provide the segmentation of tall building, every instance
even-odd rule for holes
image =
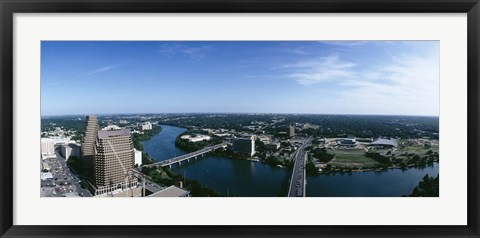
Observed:
[[[41,152],[42,156],[51,156],[55,154],[54,148],[55,142],[53,139],[47,138],[41,138]]]
[[[290,137],[294,137],[295,135],[295,127],[292,125],[289,126],[288,136]]]
[[[145,130],[152,130],[152,125],[151,123],[147,121],[148,122],[143,123],[141,126],[142,131]]]
[[[81,153],[82,159],[84,163],[85,170],[87,174],[92,176],[94,172],[94,165],[93,167],[95,156],[95,143],[97,135],[99,128],[97,117],[93,115],[86,116],[86,128],[81,147]]]
[[[134,164],[140,166],[142,165],[142,151],[137,151],[139,150],[134,149],[135,155],[135,160]]]
[[[68,144],[62,145],[61,149],[62,151],[62,155],[66,158],[64,159],[68,160],[70,156],[74,156],[78,158],[80,157],[80,148],[78,145],[72,143]]]
[[[250,156],[253,156],[255,153],[255,140],[253,136],[249,138],[235,138],[233,141],[233,146],[232,148],[234,153],[241,153],[246,154]]]
[[[119,130],[110,130],[106,131],[102,130],[98,132],[96,143],[96,151],[94,167],[95,175],[96,196],[103,196],[106,194],[114,196],[120,196],[120,194],[127,196],[140,196],[139,181],[134,177],[130,176],[131,170],[134,166],[135,158],[133,143],[130,133],[130,129],[123,129]]]

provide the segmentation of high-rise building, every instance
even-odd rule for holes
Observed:
[[[294,137],[295,135],[295,127],[292,125],[289,126],[288,136],[290,137]]]
[[[139,151],[135,149],[134,151],[135,153],[135,160],[134,164],[138,165],[139,166],[143,165],[142,164],[142,151]]]
[[[123,187],[125,182],[126,175],[134,166],[135,157],[133,144],[129,129],[122,129],[120,130],[98,131],[98,134],[96,144],[95,167],[95,184],[98,188],[106,186],[117,188],[118,186]]]
[[[85,169],[87,175],[93,175],[94,171],[95,148],[95,143],[97,135],[99,128],[97,117],[93,115],[86,116],[86,128],[81,147],[81,154]]]
[[[41,152],[42,156],[51,156],[55,154],[54,147],[55,142],[53,139],[47,138],[41,138]]]
[[[68,160],[70,156],[74,156],[78,158],[80,153],[80,148],[78,145],[71,143],[70,144],[66,144],[61,146],[62,155],[64,156],[66,160]]]
[[[249,138],[235,138],[233,141],[233,146],[232,148],[234,153],[241,153],[246,154],[250,156],[253,156],[255,153],[255,140],[253,136]]]
[[[141,126],[142,131],[147,130],[152,130],[152,125],[151,123],[147,121],[148,122],[143,123]]]

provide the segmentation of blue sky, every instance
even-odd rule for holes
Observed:
[[[41,107],[42,115],[129,113],[215,112],[349,114],[410,115],[439,115],[439,41],[192,41],[188,42],[172,41],[131,41],[43,41],[41,49]]]

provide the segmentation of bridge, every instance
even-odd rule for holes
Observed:
[[[288,197],[305,197],[306,191],[306,175],[305,166],[306,162],[305,157],[306,159],[306,154],[305,150],[311,142],[311,138],[308,138],[302,145],[298,150],[295,156],[295,161],[289,187]]]
[[[226,147],[228,143],[227,142],[223,142],[223,143],[203,148],[203,149],[190,153],[176,157],[172,158],[172,159],[160,161],[152,164],[149,164],[141,166],[137,169],[148,167],[152,167],[157,166],[163,167],[167,166],[171,167],[171,165],[176,164],[181,164],[181,162],[188,160],[188,161],[192,158],[197,158],[197,157],[223,147],[224,148]]]

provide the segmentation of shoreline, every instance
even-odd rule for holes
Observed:
[[[436,163],[440,163],[438,161],[431,162],[433,163],[417,166],[413,165],[411,166],[401,167],[395,166],[391,166],[384,168],[369,168],[359,169],[355,169],[347,170],[349,169],[340,170],[336,170],[324,172],[319,172],[316,176],[323,174],[332,174],[341,173],[339,174],[358,172],[387,172],[388,170],[401,169],[399,170],[418,169],[432,166]]]

